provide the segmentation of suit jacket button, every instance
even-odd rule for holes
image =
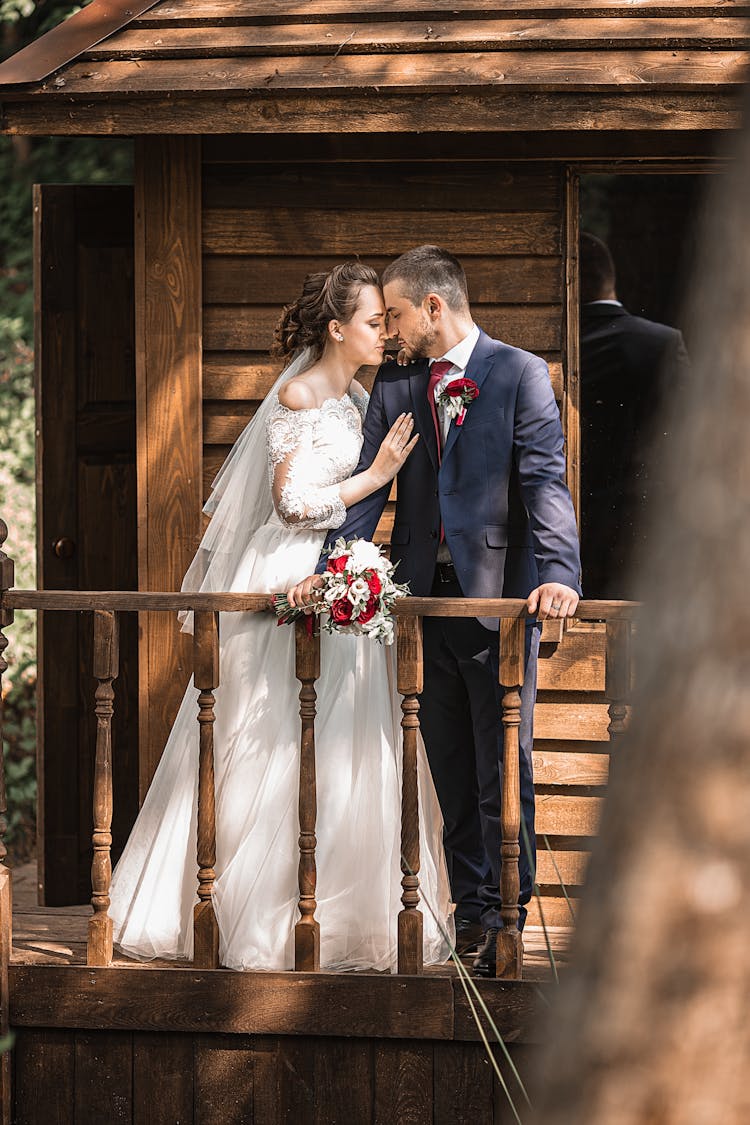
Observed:
[[[436,539],[438,534],[437,532],[433,530],[430,534],[431,539]]]

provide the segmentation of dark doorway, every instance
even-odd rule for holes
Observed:
[[[661,467],[670,444],[670,404],[687,377],[690,333],[684,318],[685,298],[694,264],[706,176],[691,174],[588,174],[581,177],[580,201],[581,253],[579,262],[581,289],[580,353],[581,393],[581,534],[584,595],[593,598],[638,598],[637,567],[648,540],[649,511],[660,486]],[[605,257],[608,248],[614,275],[610,285]]]

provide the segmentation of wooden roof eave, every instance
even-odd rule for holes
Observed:
[[[557,0],[554,12],[544,0],[526,0],[525,6],[489,8],[482,0],[454,0],[438,22],[428,24],[413,0],[363,0],[363,8],[342,23],[341,0],[185,0],[165,0],[102,42],[90,43],[77,58],[37,85],[0,86],[3,132],[147,134],[151,133],[376,132],[657,129],[725,129],[739,124],[737,92],[745,79],[750,48],[744,5],[697,0],[671,22],[651,15],[662,9],[647,0],[631,0],[649,19],[622,18],[626,9],[602,0],[602,14],[592,18],[578,0]],[[95,0],[84,12],[106,4],[122,4],[123,0]],[[663,0],[676,13],[678,0]]]

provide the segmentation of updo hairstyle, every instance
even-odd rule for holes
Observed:
[[[360,293],[364,286],[379,286],[378,276],[372,268],[356,260],[352,260],[337,265],[328,272],[309,274],[305,279],[300,296],[291,304],[285,307],[275,332],[274,354],[287,358],[304,347],[312,347],[316,360],[322,354],[330,320],[336,320],[345,325],[351,319],[356,309]]]

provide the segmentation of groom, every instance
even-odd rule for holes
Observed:
[[[580,562],[574,510],[564,480],[563,433],[545,362],[535,356],[490,338],[473,323],[463,268],[453,254],[432,245],[406,251],[382,275],[389,333],[413,363],[405,369],[387,362],[376,377],[364,427],[364,440],[357,473],[369,465],[398,414],[412,411],[421,439],[398,474],[396,511],[391,540],[391,559],[398,562],[397,579],[409,582],[413,596],[526,598],[529,613],[541,619],[573,616],[580,593]],[[478,938],[474,972],[494,977],[497,929],[502,926],[499,889],[501,844],[500,823],[503,744],[496,619],[424,618],[424,691],[420,700],[421,728],[445,823],[444,841],[456,911],[458,949]],[[532,851],[535,845],[532,736],[539,626],[532,619],[527,627],[525,679],[522,694],[520,749],[522,811]],[[340,536],[372,538],[390,490],[386,487],[350,508],[343,526],[329,534],[327,546]],[[461,425],[445,407],[444,388],[459,377],[472,381]],[[533,880],[523,839],[520,859],[521,905],[531,898]],[[308,579],[293,592],[307,599],[314,579]],[[519,927],[527,913],[520,909]]]

